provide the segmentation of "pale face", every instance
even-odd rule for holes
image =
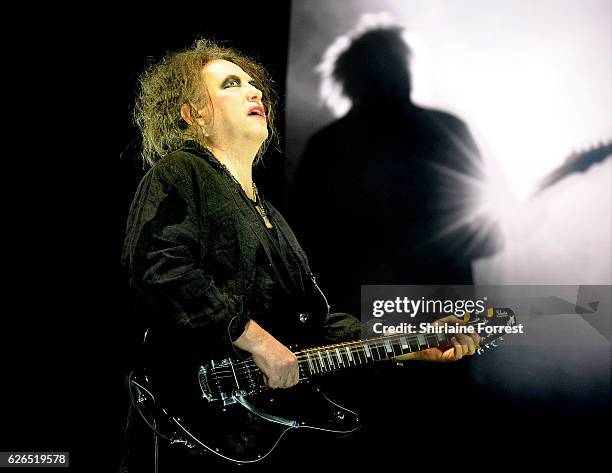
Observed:
[[[243,143],[256,144],[260,146],[268,136],[267,120],[262,103],[262,93],[254,85],[253,79],[244,70],[234,63],[224,60],[213,60],[202,69],[202,75],[209,92],[213,114],[212,121],[208,120],[208,139],[213,147],[220,149],[226,149],[230,147],[239,146]]]

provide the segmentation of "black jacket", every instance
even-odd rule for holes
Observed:
[[[271,236],[253,205],[239,185],[219,162],[202,148],[194,145],[166,156],[145,175],[138,188],[129,212],[123,260],[129,272],[130,285],[136,296],[138,310],[143,313],[149,326],[161,328],[160,334],[180,333],[179,338],[206,340],[213,346],[226,346],[240,336],[248,319],[254,319],[275,337],[286,342],[330,342],[359,337],[360,325],[355,318],[346,314],[329,314],[329,307],[310,270],[307,259],[289,225],[274,207],[263,201],[276,229],[282,259],[274,258]]]

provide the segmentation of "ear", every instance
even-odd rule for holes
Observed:
[[[180,112],[181,116],[185,122],[191,125],[197,124],[201,126],[206,126],[206,109],[196,109],[193,105],[186,103],[181,105]]]
[[[190,125],[193,125],[194,121],[191,116],[191,110],[194,108],[190,106],[190,104],[185,103],[181,105],[180,112],[181,116],[186,123]]]

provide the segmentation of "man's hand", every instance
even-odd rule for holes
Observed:
[[[253,320],[250,320],[247,324],[244,332],[234,343],[237,347],[252,353],[255,364],[264,374],[266,383],[270,388],[288,388],[297,384],[299,380],[299,371],[297,358],[290,350],[266,331]]]
[[[472,356],[479,347],[480,336],[476,333],[468,334],[457,333],[451,339],[452,347],[445,349],[441,347],[432,348],[420,351],[399,356],[394,358],[396,361],[415,360],[443,362],[458,361],[464,356]],[[449,316],[433,322],[437,325],[464,325],[463,321],[454,316]]]

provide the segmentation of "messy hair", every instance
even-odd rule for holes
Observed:
[[[258,163],[272,140],[277,140],[274,109],[275,99],[271,87],[272,81],[265,69],[251,58],[232,48],[221,46],[210,40],[198,39],[191,48],[169,53],[158,62],[149,66],[139,78],[140,88],[134,111],[134,120],[140,131],[142,138],[142,157],[145,162],[151,165],[169,153],[182,148],[187,140],[195,140],[206,148],[206,142],[202,132],[198,127],[190,127],[183,119],[180,112],[182,105],[188,104],[193,114],[194,108],[211,107],[206,87],[203,87],[201,72],[202,68],[211,61],[222,59],[236,64],[254,79],[255,85],[262,93],[262,101],[266,111],[269,135],[258,151],[254,162]]]

